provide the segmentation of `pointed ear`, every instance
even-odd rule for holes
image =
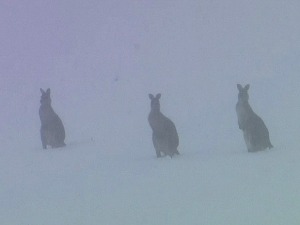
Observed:
[[[50,95],[50,88],[48,88],[46,92],[46,93]]]
[[[40,92],[43,94],[45,94],[45,91],[41,88],[40,87]]]
[[[150,100],[154,99],[154,96],[151,94],[147,95],[149,96]]]
[[[161,94],[159,92],[156,96],[156,99],[160,100],[159,99],[161,98]]]
[[[243,88],[241,84],[237,84],[237,88],[239,91],[243,90]]]
[[[250,87],[250,84],[247,84],[244,89],[248,91]]]

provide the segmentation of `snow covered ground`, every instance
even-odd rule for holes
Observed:
[[[3,224],[250,224],[297,224],[300,220],[299,212],[300,192],[298,187],[300,182],[298,157],[300,157],[299,151],[291,151],[275,150],[251,154],[245,153],[204,155],[200,153],[184,153],[179,157],[172,159],[167,158],[157,159],[152,154],[145,154],[110,156],[101,152],[101,145],[94,143],[86,143],[79,147],[72,146],[65,149],[50,151],[25,151],[23,147],[23,152],[2,154],[1,161],[2,168],[1,173],[1,218]]]
[[[0,220],[2,225],[116,225],[155,224],[260,225],[298,225],[300,221],[300,153],[299,149],[300,119],[299,82],[300,60],[300,1],[237,1],[233,0],[221,1],[137,1],[133,0],[87,1],[48,0],[44,1],[11,1],[5,0],[0,3],[0,144]],[[241,132],[238,128],[235,107],[237,99],[236,83],[250,83],[250,103],[256,113],[262,117],[269,129],[273,149],[257,153],[247,153]],[[157,159],[151,141],[151,131],[147,121],[150,105],[148,93],[162,93],[161,111],[175,122],[180,137],[179,156],[172,159],[168,157]],[[40,123],[38,113],[40,93],[39,89],[50,87],[52,92],[52,106],[63,121],[66,129],[66,148],[42,150],[39,132]]]

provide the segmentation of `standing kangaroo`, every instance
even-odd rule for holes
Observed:
[[[56,148],[65,146],[64,139],[65,141],[65,130],[62,122],[58,115],[55,113],[51,105],[50,91],[49,87],[46,92],[42,89],[40,89],[41,93],[42,93],[40,101],[41,105],[39,109],[39,114],[41,122],[41,127],[40,132],[42,144],[43,148],[46,149],[48,145],[52,147],[52,148]]]
[[[160,111],[160,104],[159,100],[161,96],[161,94],[157,94],[155,98],[152,94],[148,94],[151,101],[151,110],[148,117],[148,121],[153,132],[152,135],[152,139],[154,147],[155,148],[157,157],[161,157],[161,152],[165,154],[163,155],[168,155],[172,158],[173,154],[179,154],[177,148],[179,144],[179,139],[178,134],[176,128],[174,124],[170,119],[163,115]]]
[[[236,111],[238,119],[238,123],[239,127],[243,132],[244,139],[249,152],[254,152],[263,150],[267,148],[271,148],[273,147],[270,141],[268,129],[263,121],[252,109],[248,101],[249,99],[248,91],[250,87],[249,83],[243,88],[241,84],[236,84],[239,91],[238,97],[238,101],[236,105]]]

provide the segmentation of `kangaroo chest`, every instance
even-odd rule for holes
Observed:
[[[242,104],[241,103],[237,103],[236,106],[236,110],[237,116],[239,119],[245,116],[246,115],[246,111]]]
[[[54,119],[55,120],[57,116],[56,114],[51,107],[49,107],[41,106],[39,110],[39,114],[40,118],[42,124],[45,124],[52,123]]]
[[[248,105],[247,104],[238,102],[236,106],[236,110],[237,116],[239,120],[245,120],[243,121],[247,120],[247,119],[250,115],[251,111]]]
[[[150,125],[153,131],[153,132],[158,133],[163,133],[165,129],[165,123],[166,119],[162,114],[150,113],[148,119]]]

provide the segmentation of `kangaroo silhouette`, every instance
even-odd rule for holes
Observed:
[[[46,149],[48,145],[52,147],[53,148],[63,147],[67,144],[64,143],[65,137],[65,130],[62,121],[59,117],[54,111],[51,105],[50,91],[49,87],[45,92],[42,88],[40,90],[42,94],[41,97],[40,102],[41,104],[39,110],[39,114],[41,122],[41,126],[40,131],[41,138],[43,149]]]
[[[148,94],[151,101],[151,110],[149,114],[148,119],[149,124],[152,129],[152,139],[156,154],[157,158],[161,157],[161,153],[169,156],[172,158],[174,154],[179,154],[177,148],[179,144],[179,139],[177,131],[174,123],[168,118],[161,113],[160,108],[160,104],[159,100],[162,94],[157,94],[155,98],[152,94]]]
[[[243,132],[244,139],[248,150],[248,152],[254,152],[264,150],[267,148],[271,148],[273,147],[270,141],[269,132],[265,124],[261,118],[253,111],[248,101],[249,99],[248,91],[250,87],[249,83],[243,88],[241,84],[237,84],[238,92],[239,90],[238,97],[238,101],[236,105],[236,111],[238,119],[238,123],[239,127]]]

